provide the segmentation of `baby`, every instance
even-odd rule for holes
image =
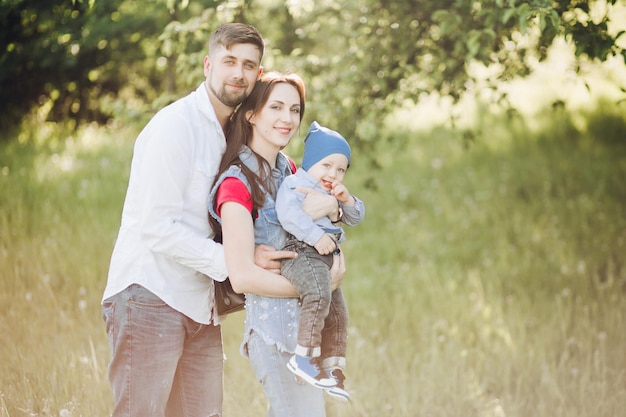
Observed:
[[[344,232],[340,224],[355,225],[362,221],[365,211],[364,203],[349,192],[343,181],[351,160],[351,150],[347,141],[338,133],[313,122],[306,137],[302,166],[296,173],[287,177],[279,188],[276,201],[276,210],[280,224],[290,234],[283,249],[298,252],[298,258],[283,260],[281,274],[290,280],[300,295],[302,302],[298,333],[298,346],[288,364],[290,370],[307,382],[326,391],[330,396],[341,401],[348,401],[350,397],[344,386],[344,375],[348,312],[340,287],[332,292],[330,269],[333,263],[333,254],[338,254],[340,250],[339,244],[345,240]],[[338,219],[331,219],[327,217],[315,220],[302,211],[302,203],[305,197],[302,187],[335,196],[339,207]]]

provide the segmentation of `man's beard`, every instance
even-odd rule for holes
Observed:
[[[225,105],[229,107],[235,107],[239,105],[247,96],[247,91],[243,90],[238,93],[227,93],[223,85],[218,92],[209,82],[209,88],[216,98]]]

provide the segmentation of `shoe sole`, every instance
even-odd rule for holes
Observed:
[[[350,401],[350,397],[347,393],[338,391],[333,388],[326,388],[325,391],[333,400],[343,403],[347,403]]]
[[[296,364],[292,363],[292,360],[290,359],[287,364],[287,368],[293,373],[297,376],[301,378],[306,382],[318,388],[329,389],[335,387],[337,383],[332,382],[329,384],[323,384],[318,380],[303,372],[298,368]]]

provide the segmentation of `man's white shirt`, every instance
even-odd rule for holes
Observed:
[[[208,225],[208,196],[226,144],[224,134],[209,99],[205,86],[201,84],[195,91],[159,111],[139,134],[135,144],[128,189],[123,209],[120,229],[112,256],[107,285],[104,292],[103,301],[135,283],[144,286],[173,308],[199,323],[210,324],[214,286],[211,278],[221,281],[227,276],[223,247],[212,240],[214,234]]]

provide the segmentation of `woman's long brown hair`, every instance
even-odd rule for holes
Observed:
[[[227,145],[214,181],[214,186],[221,174],[233,165],[239,166],[246,177],[251,187],[251,194],[253,201],[253,212],[263,207],[265,200],[265,191],[275,193],[275,188],[269,163],[262,157],[253,151],[253,154],[257,159],[260,172],[254,172],[241,162],[240,155],[244,145],[249,145],[252,138],[252,126],[245,115],[250,111],[253,115],[261,112],[276,85],[282,83],[286,83],[294,86],[300,95],[300,122],[303,118],[305,107],[305,88],[303,80],[297,74],[284,74],[273,71],[265,74],[257,81],[249,97],[244,101],[233,115],[225,130]],[[209,222],[214,231],[221,236],[221,225],[209,214]],[[213,200],[210,204],[216,204]]]

